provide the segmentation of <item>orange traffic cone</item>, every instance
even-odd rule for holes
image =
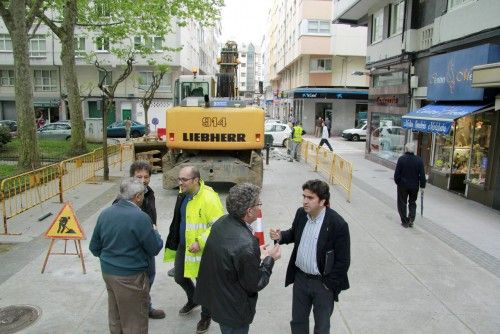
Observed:
[[[253,228],[255,237],[257,237],[259,241],[259,246],[261,246],[265,244],[263,228],[262,227],[262,212],[260,208],[259,207],[258,215],[256,220],[253,224]]]

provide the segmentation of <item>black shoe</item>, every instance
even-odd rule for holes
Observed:
[[[154,309],[152,308],[149,312],[149,318],[154,319],[161,319],[165,318],[165,312],[163,310],[159,309]]]
[[[410,218],[409,223],[408,222],[409,227],[413,227],[414,223],[414,218]]]
[[[404,228],[408,228],[409,227],[409,223],[405,222],[402,222],[401,224]]]
[[[207,332],[209,328],[211,322],[211,318],[209,317],[202,317],[200,321],[198,322],[196,332],[197,334],[201,334]]]
[[[174,277],[175,273],[175,267],[174,267],[167,272],[167,273],[169,277]]]
[[[191,313],[192,310],[198,306],[199,306],[198,304],[191,302],[188,301],[179,311],[179,315],[186,315],[190,313]]]

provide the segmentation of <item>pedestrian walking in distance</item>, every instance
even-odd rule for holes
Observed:
[[[397,206],[401,221],[401,225],[404,227],[413,227],[416,214],[416,202],[418,195],[419,187],[421,192],[423,192],[426,185],[426,181],[425,172],[422,159],[414,154],[415,147],[413,143],[407,143],[405,146],[405,153],[398,159],[394,175],[394,180],[397,186]],[[408,208],[408,216],[407,213],[407,206]]]
[[[325,143],[330,150],[331,151],[333,151],[332,147],[329,142],[328,140],[329,136],[329,134],[326,124],[325,126],[325,122],[322,122],[322,136],[318,147],[321,147]]]
[[[126,134],[126,140],[128,141],[130,138],[132,122],[131,122],[130,118],[127,118],[124,123]]]
[[[259,247],[257,238],[253,234],[249,225],[257,219],[261,207],[260,194],[260,188],[252,184],[244,183],[235,186],[230,189],[226,202],[228,214],[220,218],[213,226],[209,235],[201,261],[199,274],[195,294],[195,301],[211,310],[213,320],[220,324],[221,334],[247,334],[255,314],[258,294],[269,282],[274,263],[281,257],[279,244],[269,248],[263,246]]]
[[[309,316],[312,307],[315,321],[314,334],[330,334],[330,320],[334,307],[334,301],[338,301],[338,297],[341,291],[350,288],[347,274],[350,264],[350,237],[348,225],[338,213],[329,207],[330,197],[329,187],[326,182],[319,180],[310,180],[302,185],[303,207],[299,208],[296,213],[290,229],[284,231],[270,229],[270,238],[284,244],[294,243],[294,245],[286,275],[285,286],[293,283],[291,334],[298,334],[309,333]]]
[[[102,274],[108,294],[108,313],[109,329],[111,334],[128,333],[148,333],[148,325],[149,293],[150,285],[148,277],[149,260],[159,253],[163,246],[163,241],[148,215],[140,209],[144,196],[145,186],[141,181],[134,178],[127,178],[120,184],[120,198],[117,203],[103,210],[97,220],[90,243],[89,248],[94,256],[99,257],[100,261]]]
[[[315,122],[315,137],[321,137],[321,129],[322,123],[323,121],[321,117],[318,117]]]
[[[192,280],[197,278],[203,251],[213,223],[224,214],[223,207],[218,194],[210,187],[205,185],[197,168],[193,166],[185,166],[180,169],[178,179],[180,190],[174,209],[174,214],[165,246],[164,262],[174,261],[174,279],[186,293],[188,301],[179,311],[179,315],[186,315],[199,305],[194,302],[195,287]],[[197,325],[196,333],[204,333],[208,330],[211,320],[211,311],[202,305],[201,318]]]

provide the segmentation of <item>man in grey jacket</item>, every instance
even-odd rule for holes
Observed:
[[[260,187],[247,183],[234,186],[230,191],[226,201],[228,214],[220,218],[214,223],[207,241],[201,261],[197,284],[195,292],[195,301],[209,309],[213,320],[219,323],[222,334],[230,333],[245,334],[249,332],[249,324],[253,321],[258,294],[269,282],[274,262],[281,257],[279,244],[268,250],[264,245],[259,248],[257,237],[253,236],[250,224],[257,219],[261,204],[260,199]]]
[[[148,333],[149,290],[150,286],[147,271],[151,260],[163,247],[163,242],[150,217],[140,209],[144,196],[145,187],[141,181],[133,178],[128,178],[122,181],[120,188],[120,199],[117,203],[102,211],[98,218],[90,243],[89,248],[93,255],[99,257],[100,261],[102,274],[108,293],[108,316],[110,333]]]

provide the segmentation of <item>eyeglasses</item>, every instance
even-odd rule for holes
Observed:
[[[180,177],[176,179],[180,182],[186,182],[195,178],[195,177],[188,178],[182,177]]]

